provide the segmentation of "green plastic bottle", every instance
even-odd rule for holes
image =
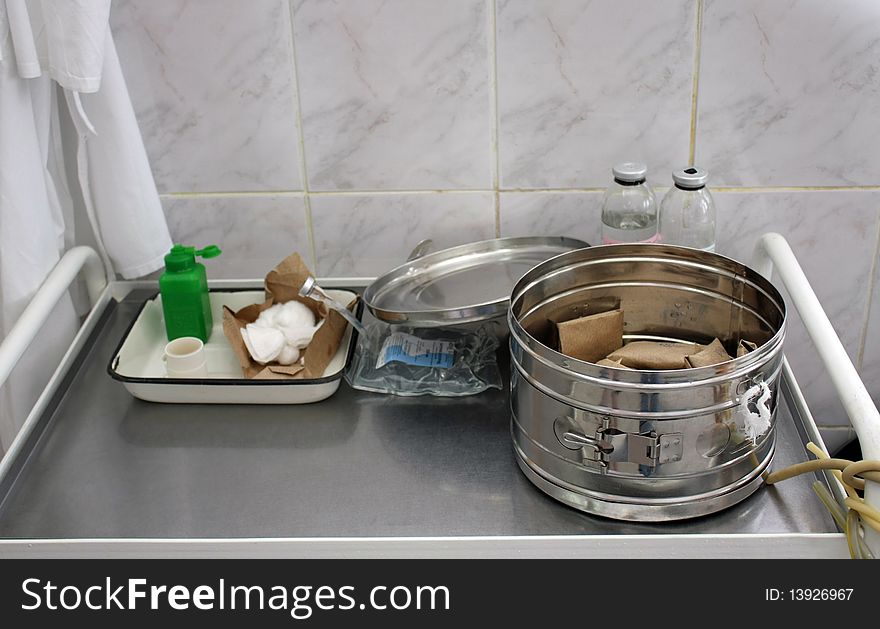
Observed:
[[[211,333],[213,324],[205,266],[195,261],[196,256],[211,258],[220,255],[221,251],[215,244],[200,250],[176,243],[165,257],[165,270],[159,281],[166,330],[168,341],[187,336],[196,337],[207,343]]]

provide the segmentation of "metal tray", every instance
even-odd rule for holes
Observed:
[[[536,265],[562,253],[590,246],[585,242],[567,237],[521,237],[495,239],[466,244],[428,254],[411,260],[380,277],[364,291],[364,303],[376,318],[391,323],[404,323],[422,326],[440,326],[469,323],[503,317],[506,313],[512,288],[519,278]]]
[[[228,306],[234,310],[265,300],[263,289],[249,290],[211,290],[210,295],[214,325],[211,336],[205,347],[209,377],[196,379],[175,379],[166,376],[162,355],[166,340],[160,295],[156,294],[144,301],[119,343],[107,367],[108,375],[122,383],[133,396],[146,401],[173,403],[234,404],[299,404],[320,401],[334,394],[353,353],[357,333],[349,325],[338,349],[320,378],[289,380],[256,380],[243,378],[239,364],[222,330],[222,306]],[[342,290],[327,290],[331,297],[347,303],[357,296],[354,292]],[[359,304],[358,315],[363,307]]]

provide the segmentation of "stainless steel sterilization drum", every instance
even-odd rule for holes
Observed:
[[[512,363],[512,437],[520,468],[541,490],[577,509],[617,519],[651,521],[675,520],[708,514],[737,503],[757,489],[774,453],[776,389],[782,366],[782,349],[786,316],[783,298],[770,282],[746,266],[716,254],[680,247],[653,244],[600,246],[565,253],[538,265],[521,278],[513,290],[508,317]],[[612,369],[567,357],[554,350],[555,322],[620,307],[625,313],[624,340],[668,340],[707,343],[718,337],[730,351],[742,340],[756,343],[758,348],[736,359],[709,367],[663,371]],[[771,427],[759,436],[748,435],[743,419],[756,408],[756,389],[770,393]]]

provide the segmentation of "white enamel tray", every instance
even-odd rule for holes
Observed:
[[[288,380],[253,380],[243,378],[240,366],[222,330],[222,306],[236,310],[247,305],[264,301],[264,290],[211,290],[210,295],[214,329],[206,346],[208,377],[201,379],[176,379],[167,377],[163,357],[164,347],[167,343],[160,294],[147,300],[119,344],[108,366],[110,376],[121,382],[132,395],[145,401],[175,403],[264,404],[298,404],[315,402],[328,398],[336,392],[354,348],[356,333],[348,326],[338,349],[321,378]],[[327,294],[346,304],[356,296],[352,291],[327,289]]]

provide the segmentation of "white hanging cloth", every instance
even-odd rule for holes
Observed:
[[[67,246],[73,243],[72,204],[66,184],[59,120],[59,107],[68,107],[77,131],[77,170],[89,218],[107,268],[127,278],[140,276],[160,268],[171,241],[109,28],[110,0],[0,0],[0,336],[5,336]],[[78,323],[69,298],[59,304],[56,315],[0,393],[0,451],[8,447],[29,408],[55,368]],[[63,99],[49,77],[63,87]]]

